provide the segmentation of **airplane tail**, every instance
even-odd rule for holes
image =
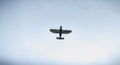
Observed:
[[[63,39],[65,38],[61,37],[56,37],[56,39],[64,40]]]

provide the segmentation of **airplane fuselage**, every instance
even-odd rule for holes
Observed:
[[[60,39],[62,35],[62,26],[60,26],[59,35]]]

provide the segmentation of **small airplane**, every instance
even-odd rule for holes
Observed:
[[[72,32],[71,30],[62,30],[62,26],[60,26],[60,29],[51,29],[49,30],[53,33],[58,33],[59,35],[60,36],[55,38],[57,39],[62,40],[65,38],[61,37],[63,33],[64,34],[68,34]]]

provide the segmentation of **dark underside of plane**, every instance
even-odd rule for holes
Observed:
[[[68,34],[72,32],[71,30],[64,30],[63,31],[62,26],[60,26],[60,29],[51,29],[49,30],[53,33],[55,33],[59,34],[59,37],[56,37],[56,39],[63,40],[64,38],[63,39],[62,34]]]

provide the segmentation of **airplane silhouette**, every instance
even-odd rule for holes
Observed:
[[[62,40],[65,38],[61,37],[63,33],[64,34],[68,34],[72,32],[71,30],[62,30],[62,26],[60,26],[60,29],[51,29],[49,30],[53,33],[58,33],[59,35],[60,36],[55,38],[57,39]]]

